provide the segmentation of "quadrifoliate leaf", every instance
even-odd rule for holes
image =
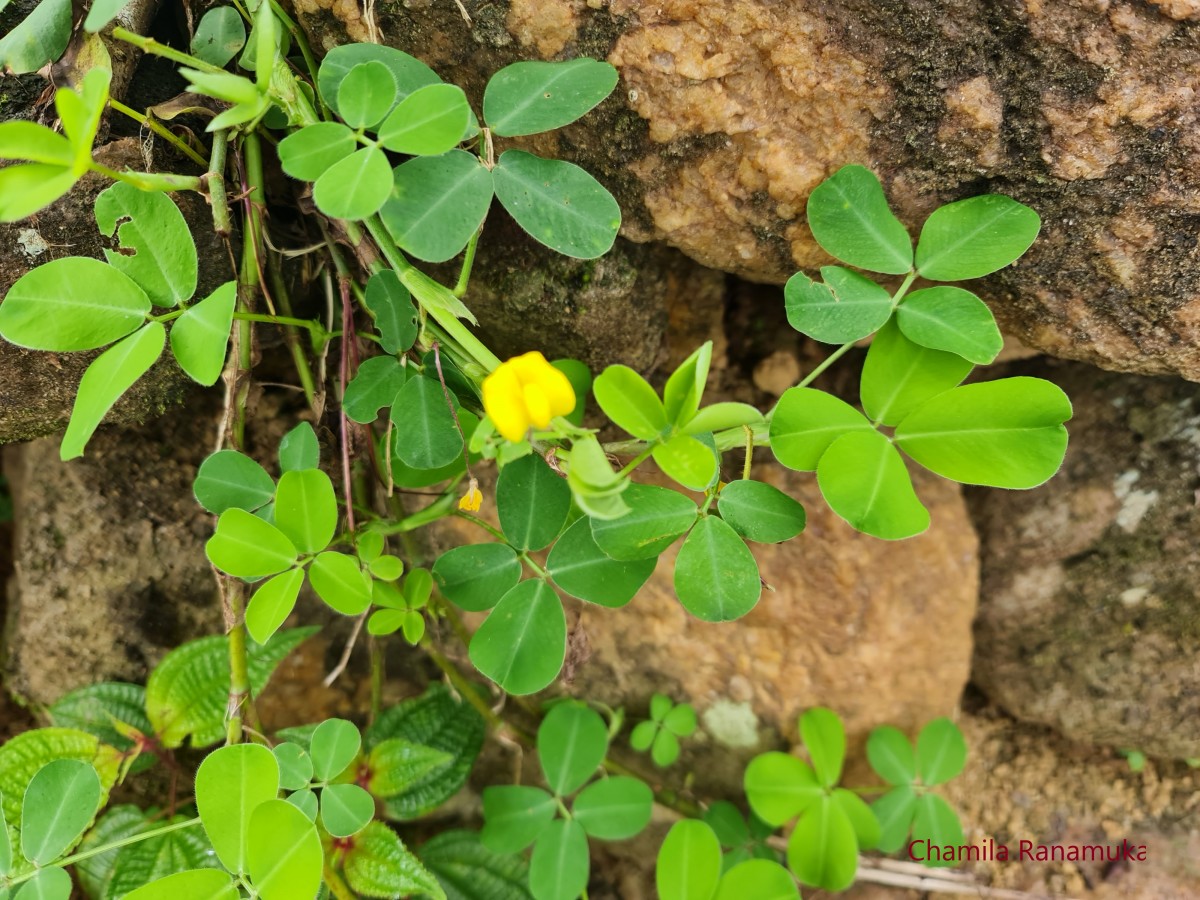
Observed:
[[[705,490],[714,483],[718,473],[718,458],[711,448],[697,438],[684,434],[676,434],[668,440],[654,447],[652,454],[654,460],[665,474],[684,487],[697,491]]]
[[[528,890],[528,867],[523,857],[512,855],[497,855],[485,848],[473,831],[443,831],[420,848],[420,857],[428,869],[435,874],[445,891],[447,900],[532,900]]]
[[[690,529],[695,522],[698,510],[695,503],[684,495],[669,489],[650,485],[630,484],[621,497],[631,510],[619,518],[609,520],[591,519],[592,534],[597,544],[605,554],[616,560],[626,561],[656,558],[681,535]]]
[[[722,519],[743,538],[761,543],[777,543],[791,539],[803,531],[806,523],[806,514],[803,506],[793,498],[771,485],[751,480],[737,480],[727,484],[718,495],[718,506]]]
[[[371,822],[375,811],[375,802],[373,797],[363,788],[355,784],[332,784],[321,789],[320,806],[321,825],[335,838],[347,838],[359,832]]]
[[[465,95],[461,88],[448,84],[434,84],[419,88],[400,101],[377,132],[383,146],[392,151],[414,156],[436,156],[452,150],[462,140],[470,122],[471,112]]]
[[[793,756],[779,752],[769,752],[755,757],[745,769],[744,786],[749,805],[756,815],[772,826],[780,827],[824,797],[824,791],[813,770],[808,764]]]
[[[322,61],[318,74],[318,87],[321,95],[336,113],[340,111],[337,102],[342,82],[353,67],[363,62],[378,61],[385,65],[392,74],[397,95],[397,102],[422,86],[439,83],[440,79],[434,71],[411,55],[387,46],[371,43],[353,43],[335,47],[327,53]]]
[[[817,469],[818,485],[826,501],[836,514],[858,530],[885,540],[899,540],[923,533],[930,525],[929,513],[916,495],[903,459],[887,437],[876,431],[845,433],[833,443],[822,457]]]
[[[230,874],[218,869],[195,869],[175,873],[147,884],[123,896],[123,900],[236,900],[240,896],[239,891],[234,887]]]
[[[79,839],[98,811],[103,793],[100,777],[92,765],[76,759],[58,759],[46,764],[34,776],[25,792],[20,822],[22,856],[39,866],[46,866],[63,856]]]
[[[204,509],[218,515],[229,509],[238,508],[251,512],[270,501],[275,491],[275,483],[268,473],[253,459],[235,450],[225,449],[210,455],[201,463],[193,485],[194,496]]]
[[[497,513],[501,527],[510,544],[518,550],[542,550],[557,537],[569,514],[571,497],[570,490],[565,480],[553,472],[541,455],[530,454],[505,465],[501,471],[496,486]]]
[[[964,837],[960,820],[951,806],[939,795],[932,793],[925,793],[917,797],[912,829],[912,840],[917,841],[927,841],[929,845],[943,846],[950,845],[956,846],[964,843]],[[932,867],[955,865],[952,857],[941,861],[934,859],[927,860],[926,864]]]
[[[315,181],[333,166],[350,155],[357,146],[353,132],[345,124],[333,122],[319,122],[307,126],[287,136],[280,141],[277,150],[281,166],[286,174],[303,181]]]
[[[352,847],[346,852],[343,863],[346,879],[351,889],[364,897],[424,896],[439,900],[446,900],[446,895],[436,879],[404,845],[396,834],[381,822],[372,822],[354,838]]]
[[[246,40],[246,33],[242,18],[234,7],[215,7],[205,13],[197,26],[190,45],[192,55],[212,65],[223,68],[244,47]]]
[[[72,5],[70,0],[43,0],[18,24],[0,39],[0,70],[7,70],[16,75],[34,72],[62,55],[69,41],[72,28]]]
[[[929,786],[941,784],[957,776],[966,765],[967,749],[962,733],[952,721],[943,717],[929,722],[918,735],[916,751],[916,769],[922,783]]]
[[[520,62],[512,64],[495,73],[489,81],[484,93],[483,105],[484,119],[495,134],[508,137],[534,134],[559,128],[576,120],[595,107],[609,95],[617,82],[617,70],[610,64],[586,58],[557,62]]]
[[[332,540],[337,526],[338,508],[333,486],[329,476],[316,468],[285,472],[280,478],[275,497],[275,524],[302,553],[321,552]]]
[[[72,890],[72,883],[70,877],[65,870],[59,867],[52,867],[39,870],[32,878],[19,886],[12,900],[69,900]]]
[[[952,286],[940,286],[912,292],[898,308],[896,320],[901,331],[910,340],[925,347],[954,353],[975,364],[989,364],[996,358],[1003,346],[1003,338],[987,305],[971,292]]]
[[[700,409],[694,417],[683,426],[682,431],[687,434],[698,434],[708,432],[714,432],[746,425],[757,425],[763,422],[763,415],[754,407],[747,404],[732,402],[720,402]]]
[[[823,793],[799,820],[788,842],[787,858],[789,867],[801,883],[833,892],[844,890],[852,884],[857,870],[858,858],[858,847],[852,824],[839,805]]]
[[[845,754],[845,734],[840,718],[830,710],[822,707],[815,707],[806,711],[800,718],[800,732],[819,782],[830,789],[840,780]]]
[[[396,396],[390,416],[396,425],[395,451],[402,461],[416,469],[436,469],[453,463],[463,453],[463,441],[449,408],[446,391],[438,381],[426,376],[409,378]]]
[[[270,578],[256,589],[245,611],[245,623],[247,631],[256,642],[264,645],[283,624],[294,608],[304,579],[303,569],[295,568]]]
[[[660,900],[711,900],[716,890],[721,871],[721,852],[720,843],[710,827],[701,820],[685,819],[674,824],[668,833],[658,853],[656,869],[656,885]]]
[[[122,182],[116,182],[96,197],[95,216],[101,234],[118,239],[116,249],[105,249],[105,256],[111,266],[127,275],[142,288],[155,306],[172,307],[191,298],[197,287],[198,261],[194,242],[187,224],[177,206],[165,193],[144,191]]]
[[[542,832],[535,843],[530,862],[530,888],[536,900],[574,900],[586,889],[590,872],[587,836],[579,822],[557,818]]]
[[[645,440],[657,439],[668,425],[666,413],[662,402],[652,387],[635,370],[623,365],[614,365],[606,368],[593,382],[593,392],[601,408],[612,421],[633,436]]]
[[[871,334],[887,322],[892,312],[892,299],[888,292],[868,278],[841,267],[824,267],[821,271],[826,283],[814,282],[801,271],[792,276],[785,286],[785,300],[788,320],[792,327],[815,340],[827,343],[840,344],[858,340]]]
[[[227,282],[203,300],[187,309],[173,325],[170,334],[170,344],[174,355],[182,368],[192,379],[205,386],[212,386],[220,376],[225,360],[236,302],[236,282]]]
[[[9,342],[28,349],[51,351],[71,351],[95,349],[121,339],[143,325],[151,307],[150,300],[140,286],[122,272],[98,260],[81,257],[65,257],[41,265],[22,276],[9,290],[0,306],[0,335]]]
[[[559,597],[544,581],[530,580],[519,584],[504,595],[472,638],[469,653],[472,662],[479,671],[510,693],[520,695],[533,693],[547,687],[558,674],[565,659],[566,633],[565,615]]]
[[[398,89],[395,78],[390,69],[380,61],[367,61],[354,65],[345,75],[337,89],[337,107],[339,115],[352,129],[371,128],[382,121],[397,100]]]
[[[594,178],[582,168],[561,160],[547,160],[521,150],[507,150],[501,156],[493,174],[496,196],[521,228],[542,244],[566,256],[582,259],[594,259],[606,253],[613,245],[621,223],[621,212],[612,195]]]
[[[629,602],[654,571],[657,562],[653,558],[624,562],[615,560],[604,554],[593,537],[590,522],[584,517],[571,525],[555,543],[547,559],[546,568],[556,585],[569,594],[583,600],[612,608],[622,607]]]
[[[293,567],[298,555],[295,545],[280,529],[239,508],[230,508],[221,514],[214,534],[205,545],[206,554],[211,563],[222,571],[240,578],[254,578],[274,575]]]
[[[348,418],[361,424],[369,424],[377,419],[382,408],[391,405],[408,378],[409,369],[392,356],[376,356],[363,361],[354,377],[346,387],[343,397],[342,406]]]
[[[814,238],[821,247],[843,262],[870,271],[891,274],[905,274],[911,269],[913,261],[912,243],[907,231],[891,211],[878,178],[869,169],[856,165],[847,165],[813,189],[807,204],[807,215]]]
[[[491,174],[474,154],[461,150],[452,150],[440,156],[423,156],[408,160],[395,168],[393,193],[381,211],[381,218],[398,245],[413,256],[429,262],[441,262],[451,259],[464,249],[472,236],[481,228],[494,194]]]
[[[555,799],[542,788],[519,785],[488,786],[483,792],[484,826],[479,836],[485,847],[496,853],[518,853],[531,845],[554,818],[557,811]]]
[[[329,217],[358,221],[369,217],[380,210],[389,197],[392,187],[392,171],[385,153],[374,146],[360,149],[330,166],[314,182],[313,199],[319,209]]]
[[[719,884],[714,900],[742,900],[752,897],[756,900],[800,900],[800,894],[793,878],[785,869],[773,860],[761,859],[750,859],[735,865],[724,874]]]
[[[922,465],[944,477],[964,483],[1016,489],[1034,488],[1049,479],[1062,464],[1068,438],[1064,424],[1072,415],[1071,403],[1059,387],[1038,378],[1017,377],[956,387],[931,399],[900,422],[895,433],[896,445]]]
[[[912,746],[907,737],[898,729],[891,726],[884,726],[875,729],[870,733],[866,746],[868,760],[876,773],[890,784],[897,785],[911,784],[915,779],[917,774],[916,761]]]
[[[320,450],[319,443],[312,425],[307,422],[302,422],[293,428],[281,439],[278,454],[281,470],[285,472],[318,468],[320,460]]]
[[[910,785],[903,784],[894,788],[875,801],[872,808],[880,827],[880,837],[878,849],[885,853],[892,853],[904,846],[917,809],[917,796]]]
[[[258,744],[238,744],[221,747],[205,758],[197,771],[195,789],[197,809],[204,829],[221,863],[233,873],[246,873],[249,860],[247,847],[252,831],[252,816],[261,805],[274,801],[279,789],[279,767],[270,750]]]
[[[877,847],[881,836],[880,824],[869,806],[854,792],[844,788],[836,788],[831,795],[832,801],[842,812],[852,825],[858,847],[864,850],[870,850]]]
[[[590,837],[605,840],[624,840],[639,834],[649,823],[653,811],[654,797],[650,787],[637,778],[616,776],[598,780],[583,789],[575,799],[572,808],[572,815]]]
[[[586,783],[602,764],[608,744],[608,731],[601,716],[590,708],[574,701],[557,704],[547,715],[538,729],[537,740],[538,755],[547,783],[555,794],[561,796],[569,795]]]
[[[206,869],[211,872],[218,864],[211,844],[200,827],[193,827],[146,839],[122,848],[117,852],[105,897],[128,897],[141,887],[181,871]],[[175,824],[189,820],[188,816],[175,816],[164,824]],[[223,884],[216,879],[211,878],[201,882],[213,887]],[[159,895],[160,900],[175,900],[176,894]],[[230,877],[221,871],[226,887]],[[216,895],[232,898],[226,891]],[[208,898],[213,894],[199,894],[199,898]],[[151,826],[143,825],[141,831]]]
[[[87,442],[108,412],[120,398],[159,358],[165,345],[166,335],[164,326],[159,322],[149,322],[140,329],[112,346],[91,363],[82,377],[69,422],[60,447],[60,456],[64,461],[82,456]]]
[[[932,397],[958,385],[972,369],[972,364],[959,355],[929,348],[913,342],[905,336],[895,322],[890,322],[876,335],[867,354],[861,377],[860,394],[864,409],[876,422],[892,427]]]
[[[365,302],[375,319],[381,338],[381,344],[386,352],[393,355],[411,349],[417,335],[417,314],[409,292],[400,282],[394,271],[386,269],[375,274],[368,280],[365,290]]]
[[[313,776],[313,766],[311,758],[306,749],[293,742],[284,742],[271,748],[280,769],[280,785],[282,789],[294,791],[302,789],[308,786]]]
[[[336,551],[326,551],[319,554],[309,568],[309,578],[314,590],[329,607],[344,615],[357,615],[363,612],[371,605],[372,597],[371,577],[362,571],[356,558]]]
[[[432,574],[440,592],[449,600],[464,610],[477,612],[492,608],[507,592],[517,585],[521,575],[521,565],[512,549],[504,544],[493,543],[461,546],[447,551],[434,564]]]
[[[956,281],[981,277],[1010,264],[1018,258],[1032,245],[1040,229],[1040,218],[1034,210],[1004,195],[982,195],[945,205],[933,212],[924,224],[918,243],[916,257],[917,269],[923,277],[937,281]]]
[[[329,781],[342,774],[347,767],[354,761],[361,747],[361,736],[357,728],[351,722],[341,719],[327,719],[318,725],[312,735],[309,750],[313,763],[315,779],[319,781]]]
[[[251,814],[246,842],[246,860],[251,882],[262,900],[293,900],[315,896],[321,884],[323,860],[322,846],[316,827],[297,807],[283,800],[269,799],[257,806]]]
[[[873,430],[864,416],[848,404],[830,394],[810,388],[795,387],[785,391],[775,409],[770,424],[770,446],[778,461],[787,467],[801,471],[814,471],[825,452],[834,441],[848,432],[867,432]]]
[[[757,603],[761,594],[762,584],[756,561],[744,542],[726,522],[713,516],[705,516],[691,530],[679,552],[674,570],[674,587],[681,603],[688,611],[703,621],[714,622],[732,621],[748,613]]]

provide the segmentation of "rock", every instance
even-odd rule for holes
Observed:
[[[981,603],[972,679],[1009,712],[1023,720],[1051,725],[1074,740],[1131,748],[1167,757],[1200,757],[1200,675],[1195,652],[1200,633],[1200,605],[1195,588],[1200,576],[1200,397],[1195,386],[1175,379],[1152,379],[1101,373],[1078,364],[1020,363],[1011,371],[1047,377],[1061,385],[1075,404],[1075,418],[1067,425],[1072,436],[1063,470],[1048,484],[1032,492],[971,491],[968,499],[983,544]]]

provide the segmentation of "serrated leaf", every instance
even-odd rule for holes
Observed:
[[[105,898],[125,898],[132,895],[141,887],[185,870],[214,870],[218,866],[213,847],[199,826],[146,839],[122,848],[117,853]],[[211,874],[190,876],[189,880],[217,891],[216,896],[232,897],[229,876],[221,871],[221,879]],[[168,888],[184,890],[185,886],[177,882],[161,885],[159,892]],[[186,816],[176,816],[169,820],[155,824],[173,824],[187,820]],[[177,900],[179,894],[159,894],[163,897]],[[143,824],[143,830],[151,826]]]
[[[399,796],[412,786],[444,770],[455,763],[457,755],[440,749],[400,738],[389,738],[376,745],[370,752],[367,759],[367,766],[370,776],[366,787],[377,796],[385,798]]]
[[[131,726],[146,735],[152,734],[152,727],[145,713],[145,689],[139,685],[114,682],[103,682],[82,687],[63,696],[47,709],[51,720],[55,726],[75,729],[96,735],[103,742],[124,751],[133,745],[131,740],[119,733],[113,725],[114,721]]]
[[[146,827],[147,817],[142,810],[130,803],[108,808],[84,837],[76,850],[81,854],[136,834]],[[108,894],[108,888],[120,848],[115,848],[80,860],[74,867],[77,878],[86,896],[95,900],[103,900]]]
[[[172,307],[189,300],[196,290],[198,273],[197,253],[189,227],[178,207],[166,193],[144,191],[125,183],[117,182],[99,194],[95,202],[95,217],[100,233],[117,239],[117,248],[104,250],[110,266],[127,275],[142,288],[155,306]]]
[[[10,828],[21,826],[22,802],[29,784],[43,766],[57,760],[75,760],[93,765],[100,772],[102,787],[106,792],[115,781],[117,772],[110,751],[106,753],[95,736],[76,729],[54,727],[33,729],[15,736],[0,746],[0,801],[3,805],[3,812]]]
[[[521,856],[493,854],[481,844],[476,833],[459,830],[442,832],[420,847],[420,858],[437,878],[446,893],[446,900],[533,900],[527,889],[528,879],[528,865]]]
[[[183,370],[195,381],[208,387],[215,384],[224,366],[236,303],[236,282],[227,282],[203,300],[187,309],[174,324],[170,333],[170,342],[173,354]]]
[[[446,895],[436,879],[404,845],[396,834],[382,823],[374,822],[354,838],[353,845],[344,857],[344,869],[347,881],[353,890],[366,897],[392,897],[418,894],[440,900],[446,900]]]

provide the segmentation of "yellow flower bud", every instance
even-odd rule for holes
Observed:
[[[465,511],[473,512],[477,512],[481,507],[483,496],[479,489],[477,480],[473,476],[469,481],[467,492],[459,499],[458,508]]]
[[[502,436],[511,441],[521,441],[531,427],[546,429],[554,417],[567,415],[575,408],[576,398],[570,382],[563,373],[549,364],[540,352],[532,351],[502,363],[483,382],[483,401],[485,410]]]

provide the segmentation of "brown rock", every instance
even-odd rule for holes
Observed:
[[[1200,573],[1200,510],[1196,491],[1200,469],[1200,398],[1194,385],[1171,379],[1150,379],[1101,373],[1080,365],[1022,362],[1019,371],[1044,376],[1062,385],[1076,406],[1064,470],[1035,492],[973,491],[968,495],[982,541],[982,596],[972,679],[1017,718],[1051,725],[1073,739],[1177,757],[1200,757],[1200,674],[1195,653],[1200,631],[1196,586]]]

